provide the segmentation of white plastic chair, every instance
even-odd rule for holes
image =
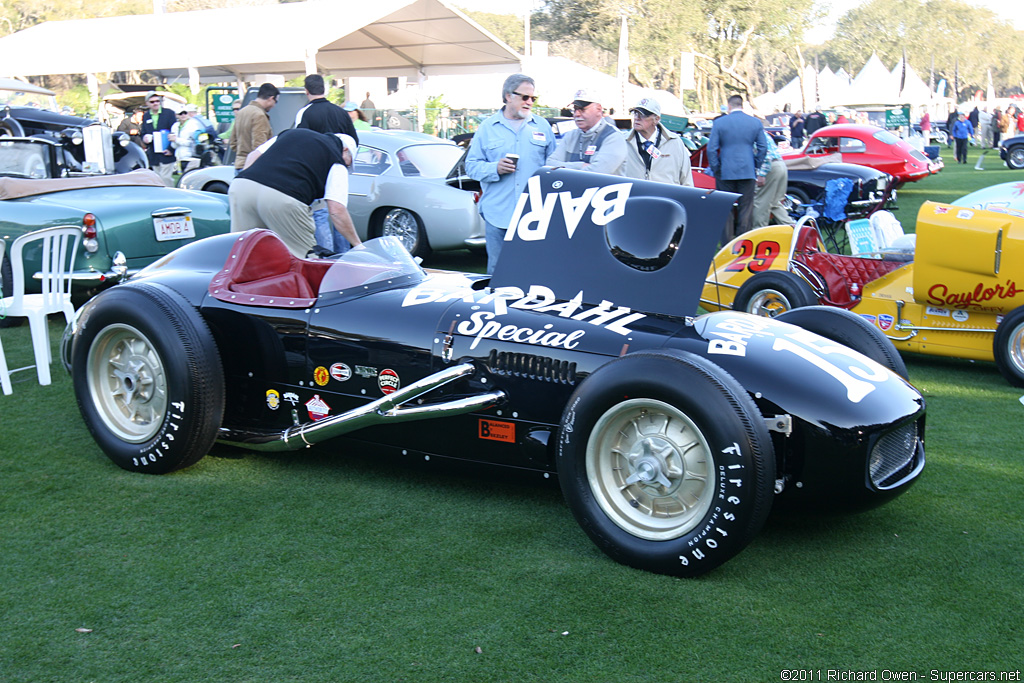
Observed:
[[[51,384],[50,366],[52,358],[47,318],[50,313],[63,313],[68,323],[72,320],[74,313],[70,292],[72,271],[82,236],[81,228],[72,226],[62,226],[38,230],[15,239],[10,248],[10,258],[13,284],[11,293],[4,292],[4,297],[0,303],[0,312],[9,317],[27,317],[29,321],[38,378],[40,385]],[[40,256],[40,293],[25,294],[25,265],[23,255],[27,246],[34,259],[35,253]],[[5,393],[9,394],[9,375],[3,360],[3,374],[8,377],[3,387]],[[37,242],[38,248],[28,246]]]

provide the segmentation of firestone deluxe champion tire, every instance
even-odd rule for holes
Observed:
[[[219,354],[211,332],[196,310],[176,293],[160,285],[115,286],[92,300],[77,319],[78,332],[71,351],[75,394],[85,422],[101,449],[119,466],[127,470],[160,474],[187,467],[202,458],[213,444],[224,412],[224,382]]]
[[[636,568],[687,578],[708,572],[740,552],[761,529],[772,504],[775,464],[771,439],[755,405],[735,379],[709,361],[685,352],[636,353],[613,360],[588,377],[571,396],[562,418],[557,460],[562,491],[579,524],[601,550],[617,561]]]
[[[787,312],[778,316],[778,320],[799,326],[821,336],[849,347],[885,367],[904,379],[909,379],[905,363],[891,342],[881,330],[860,316],[848,310],[826,306],[813,306]]]
[[[737,293],[734,305],[734,309],[765,317],[775,317],[786,311],[817,304],[817,297],[809,284],[797,275],[786,271],[767,271],[754,275],[741,286]]]
[[[1018,387],[1024,387],[1024,306],[1007,314],[997,328],[993,342],[993,354],[998,369],[1005,379],[1012,385]]]

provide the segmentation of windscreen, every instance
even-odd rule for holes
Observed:
[[[424,272],[398,239],[394,235],[369,240],[343,254],[329,269],[320,284],[319,295],[372,284],[397,278],[403,278],[404,283],[410,275],[417,280],[426,276]]]

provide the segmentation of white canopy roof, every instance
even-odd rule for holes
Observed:
[[[416,77],[442,73],[473,73],[517,69],[520,55],[443,0],[375,0],[359,3],[330,0],[311,1],[238,8],[46,22],[0,39],[0,67],[12,75],[42,75],[146,70],[172,81],[186,81],[191,77],[206,82],[235,80],[252,81],[264,74],[279,74],[288,77],[316,72],[342,77],[355,75]]]

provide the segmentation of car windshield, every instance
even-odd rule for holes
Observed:
[[[54,111],[58,111],[58,106],[54,95],[41,93],[28,92],[16,90],[12,90],[0,89],[0,108],[7,106],[16,107],[28,107]]]
[[[49,158],[45,144],[26,140],[5,140],[0,137],[0,176],[37,179],[50,177]]]
[[[886,144],[895,145],[900,142],[900,138],[889,132],[884,130],[876,132],[873,136],[874,138]]]
[[[397,278],[412,277],[417,280],[425,277],[425,273],[395,236],[388,236],[369,240],[343,254],[329,269],[320,283],[319,295]]]
[[[453,144],[423,144],[407,146],[398,151],[397,158],[402,174],[408,177],[445,178],[462,155],[463,149]]]

